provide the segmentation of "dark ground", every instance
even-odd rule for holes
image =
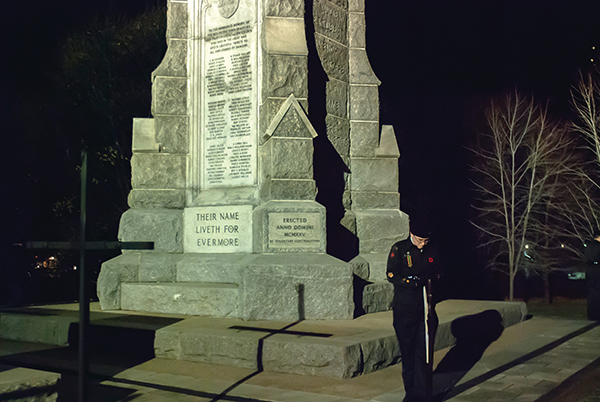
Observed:
[[[578,373],[553,392],[537,402],[600,402],[600,361],[596,361],[585,369]],[[538,298],[531,299],[527,301],[527,307],[529,314],[536,316],[561,317],[575,319],[586,319],[587,300],[583,299],[574,299],[562,297],[555,297],[551,304],[546,304],[542,299]]]

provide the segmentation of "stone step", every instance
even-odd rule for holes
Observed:
[[[56,401],[58,398],[57,384],[61,377],[60,374],[25,368],[9,366],[1,364],[0,367],[0,400],[7,401]]]
[[[134,283],[121,283],[121,310],[142,311],[156,313],[196,315],[226,317],[239,317],[238,303],[239,293],[239,285],[233,284],[198,282],[175,282],[167,283],[138,282]]]
[[[396,363],[400,357],[396,339],[392,326],[392,312],[388,311],[365,315],[353,320],[303,321],[292,322],[223,320],[208,323],[203,318],[195,317],[158,330],[155,341],[155,352],[157,357],[191,361],[211,364],[230,365],[267,371],[338,378],[348,378],[372,372]],[[439,350],[453,345],[455,341],[452,332],[453,328],[471,327],[472,321],[485,328],[507,327],[521,322],[526,314],[525,304],[520,302],[507,302],[448,300],[439,304],[437,309],[440,320],[435,346]],[[463,324],[455,325],[453,320]]]
[[[398,362],[400,357],[392,323],[392,311],[368,314],[349,320],[245,321],[238,318],[224,318],[175,315],[130,313],[123,311],[101,312],[97,303],[92,306],[91,322],[96,331],[95,343],[114,343],[116,338],[134,343],[140,339],[140,333],[124,332],[133,329],[147,332],[143,339],[154,337],[153,349],[156,357],[249,368],[258,370],[335,378],[348,378],[372,372]],[[525,303],[463,300],[446,300],[439,304],[437,310],[440,322],[435,345],[436,351],[450,346],[456,342],[452,331],[474,332],[474,336],[486,337],[486,328],[505,328],[521,322],[527,314]],[[18,309],[14,311],[0,312],[0,338],[24,340],[23,328],[40,328],[46,335],[46,343],[70,341],[69,326],[72,332],[77,318],[76,304],[63,307]],[[106,353],[122,353],[107,346]],[[45,338],[38,334],[35,340],[40,341]]]
[[[386,281],[377,281],[375,282],[366,284],[363,290],[362,308],[366,314],[375,313],[390,310],[392,305],[394,290],[393,285]]]
[[[154,341],[155,333],[159,328],[171,325],[182,320],[185,316],[144,315],[118,311],[113,313],[100,311],[99,303],[90,303],[90,324],[88,332],[88,337],[91,348],[99,351],[116,354],[126,353],[145,356],[154,355]],[[79,320],[78,304],[63,304],[57,305],[37,306],[0,310],[0,338],[9,340],[36,343],[59,346],[77,346]]]

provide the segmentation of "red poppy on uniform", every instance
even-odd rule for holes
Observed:
[[[391,258],[392,256],[392,258],[396,255],[392,252],[390,255]]]
[[[431,264],[433,262],[433,258],[431,257],[430,256],[428,260]]]

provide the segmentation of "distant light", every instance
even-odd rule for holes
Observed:
[[[55,257],[54,256],[50,256],[49,259],[51,260],[55,260]]]
[[[597,48],[594,46],[592,46],[592,50],[595,50]]]
[[[593,57],[592,59],[589,60],[593,63],[594,61]]]
[[[77,266],[73,266],[73,270],[77,270]]]
[[[529,245],[525,245],[525,248],[528,249],[529,247]]]
[[[561,248],[564,248],[566,246],[563,244],[561,244]]]

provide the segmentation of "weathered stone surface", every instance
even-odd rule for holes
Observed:
[[[187,78],[171,77],[166,77],[156,76],[153,82],[152,90],[153,94],[152,99],[152,111],[153,115],[157,115],[161,114],[168,115],[185,115],[187,110]]]
[[[336,340],[325,344],[321,340],[308,337],[304,338],[299,338],[292,343],[287,341],[286,336],[276,335],[264,341],[263,356],[263,365],[266,371],[280,372],[307,375],[331,377],[340,379],[351,378],[361,373],[361,352],[360,345],[345,340]]]
[[[121,308],[121,286],[122,282],[139,282],[140,253],[128,252],[103,263],[100,272],[97,283],[97,294],[99,299],[100,305],[103,310],[117,310]]]
[[[384,280],[385,281],[379,281],[366,285],[363,291],[362,307],[366,313],[373,313],[390,310],[392,305],[394,290],[392,284]]]
[[[255,253],[324,253],[326,249],[326,212],[325,207],[314,201],[269,201],[257,207],[253,212],[254,232],[253,237],[254,245],[253,249]],[[307,239],[289,238],[294,240],[284,247],[273,238],[272,243],[270,231],[273,230],[270,219],[288,218],[291,220],[279,222],[282,226],[289,224],[290,228],[285,228],[286,232],[299,234],[300,230]],[[294,229],[293,225],[306,224],[311,226],[310,230]],[[280,235],[279,231],[275,227],[276,235]],[[306,240],[297,242],[295,240]]]
[[[352,209],[398,209],[400,205],[399,193],[395,192],[356,191],[352,191]]]
[[[118,237],[120,241],[154,241],[154,250],[149,250],[146,252],[156,252],[179,253],[183,251],[182,237],[183,233],[183,214],[181,210],[159,209],[130,209],[122,215],[120,224]]]
[[[389,125],[382,125],[381,137],[379,145],[375,150],[376,157],[383,158],[399,158],[400,156],[397,140],[393,126]]]
[[[153,81],[156,76],[170,77],[187,77],[187,40],[177,39],[169,39],[166,53],[160,65],[153,71],[152,75]]]
[[[349,68],[350,74],[350,82],[353,84],[365,84],[380,85],[381,83],[374,73],[371,66],[365,49],[350,49],[349,54],[349,58],[350,64]]]
[[[198,330],[193,332],[186,332],[181,335],[181,353],[182,359],[198,362],[212,364],[228,365],[253,369],[257,369],[257,362],[259,339],[265,336],[266,333],[251,331],[242,331],[234,337],[228,336],[222,331]]]
[[[177,271],[176,269],[177,263],[181,258],[181,254],[153,254],[145,253],[141,255],[139,274],[139,278],[140,282],[173,282],[177,280]]]
[[[61,374],[42,371],[24,368],[0,365],[0,395],[4,396],[3,400],[17,402],[53,402],[58,400],[57,382],[61,379]],[[7,395],[15,392],[14,399]]]
[[[238,317],[238,286],[234,284],[200,283],[121,283],[121,309],[128,310],[162,313],[200,315],[222,317]]]
[[[366,48],[366,26],[365,17],[364,13],[360,12],[350,12],[349,15],[348,29],[349,31],[349,46],[352,48]]]
[[[345,118],[341,118],[333,115],[327,114],[326,119],[327,135],[330,140],[333,137],[344,139],[350,142],[350,122]],[[348,152],[343,155],[348,155]]]
[[[276,179],[271,179],[266,184],[264,189],[265,193],[265,198],[275,200],[314,200],[316,195],[316,185],[314,180],[298,180]]]
[[[307,97],[308,93],[307,74],[308,74],[307,57],[303,56],[279,55],[268,55],[267,58],[269,67],[268,70],[268,96],[279,97],[287,97],[291,94],[299,98]]]
[[[387,331],[380,331],[382,332],[370,334],[371,338],[363,341],[360,344],[363,357],[363,373],[367,374],[389,366],[398,362],[400,353],[398,343],[395,334],[391,334]]]
[[[368,280],[370,273],[369,262],[360,256],[357,256],[349,262],[352,266],[354,275],[358,276],[358,277],[363,279]]]
[[[387,266],[387,262],[389,250],[385,252],[377,253],[366,253],[360,254],[360,257],[367,261],[369,265],[369,271],[370,275],[367,279],[371,281],[383,281],[387,282],[386,271]]]
[[[364,14],[365,8],[365,0],[348,0],[347,2],[349,11],[354,12],[363,12]]]
[[[351,141],[350,150],[350,155],[354,157],[358,157],[373,158],[375,155],[375,150],[378,146],[379,142],[379,123],[376,121],[352,121],[350,124],[350,137]]]
[[[356,234],[356,217],[353,211],[351,210],[349,205],[345,206],[346,210],[344,217],[341,219],[340,224],[351,232],[351,233]]]
[[[506,328],[510,326],[515,325],[523,321],[527,313],[527,308],[526,303],[522,302],[514,302],[513,301],[514,305],[508,304],[503,304],[498,306],[500,307],[496,310],[502,315],[503,326]]]
[[[375,85],[350,85],[350,116],[351,120],[378,121],[379,117],[379,106],[378,87]]]
[[[266,119],[267,121],[266,126],[270,125],[274,118],[281,108],[283,104],[286,100],[286,98],[268,98],[266,103],[267,111],[267,115]],[[296,98],[296,99],[305,111],[308,110],[308,102],[306,98]]]
[[[448,300],[441,302],[437,305],[436,311],[440,317],[444,317],[444,323],[438,327],[435,343],[435,349],[439,350],[453,345],[457,342],[453,334],[453,325],[448,325],[452,322],[456,325],[456,319],[463,318],[484,312],[494,310],[498,312],[502,318],[502,324],[504,328],[514,325],[523,321],[527,313],[526,302],[482,301],[484,300],[461,300]],[[469,311],[473,313],[465,316],[465,311]]]
[[[263,254],[254,260],[242,271],[243,294],[241,304],[243,318],[247,320],[308,319],[349,319],[353,317],[354,308],[353,297],[353,279],[352,266],[325,254],[275,254],[271,255]]]
[[[306,139],[286,139],[272,138],[271,143],[273,152],[272,161],[272,177],[276,179],[306,179],[308,180],[313,178],[313,149],[312,138]]]
[[[173,359],[177,360],[178,359],[184,360],[181,356],[181,347],[180,340],[182,329],[175,324],[156,329],[154,344],[155,356],[158,358]]]
[[[345,10],[348,10],[349,6],[349,0],[327,0],[331,3]]]
[[[347,187],[345,189],[342,196],[342,204],[346,210],[349,210],[351,207],[351,194]]]
[[[315,32],[333,40],[346,46],[348,45],[348,13],[347,8],[342,8],[327,0],[314,0],[314,18]]]
[[[398,163],[397,159],[380,159],[358,158],[353,158],[351,168],[352,173],[351,180],[351,189],[354,191],[373,191],[398,192]]]
[[[159,152],[160,147],[156,140],[154,119],[150,118],[133,118],[133,132],[132,147],[133,153],[142,152]]]
[[[309,129],[301,118],[298,111],[294,107],[290,107],[287,111],[275,130],[272,137],[301,138],[308,138],[312,143],[312,136]]]
[[[323,36],[315,36],[317,51],[324,69],[329,77],[337,79],[345,82],[349,82],[349,59],[348,48]]]
[[[360,240],[359,247],[361,253],[387,253],[392,245],[397,241],[405,238],[408,234],[408,220],[405,214],[398,210],[355,210],[357,225],[357,235]]]
[[[241,268],[257,256],[250,254],[203,254],[192,253],[185,254],[177,264],[177,281],[182,282],[207,282],[228,283],[241,284]]]
[[[254,205],[258,203],[258,190],[254,188],[244,187],[236,187],[232,188],[215,188],[203,191],[202,191],[190,206],[206,206],[229,205]]]
[[[335,136],[330,136],[329,139],[331,143],[342,159],[346,165],[349,161],[350,140],[347,138],[342,138]]]
[[[266,16],[290,17],[297,18],[303,18],[305,10],[304,9],[304,0],[266,0]]]
[[[166,34],[167,38],[187,39],[188,35],[188,6],[187,2],[180,2],[168,1],[167,18],[167,32]]]
[[[131,160],[132,172],[132,187],[138,189],[181,189],[185,187],[186,159],[185,155],[181,154],[147,153],[138,153],[133,155]]]
[[[128,205],[132,208],[156,208],[179,209],[183,209],[185,206],[185,190],[181,189],[174,190],[152,189],[132,189],[128,196]]]
[[[62,346],[68,345],[68,338],[69,328],[72,322],[77,320],[69,317],[51,315],[45,316],[18,314],[2,314],[0,321],[0,338],[18,341],[39,343]]]
[[[187,116],[172,116],[158,115],[154,117],[156,133],[156,140],[161,146],[161,152],[168,153],[188,153],[188,120]]]
[[[326,103],[327,113],[345,119],[348,115],[348,95],[349,87],[348,83],[335,79],[330,79],[326,84]]]
[[[265,19],[266,43],[267,53],[271,54],[290,55],[308,55],[308,50],[306,42],[304,21],[303,19],[281,18],[270,17]]]

